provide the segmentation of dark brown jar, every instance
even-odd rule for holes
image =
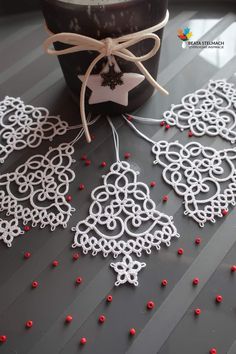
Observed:
[[[80,34],[95,38],[99,40],[109,37],[113,38],[143,30],[155,25],[160,22],[165,18],[167,7],[167,0],[41,0],[43,11],[49,30],[54,33],[71,32]],[[66,82],[75,101],[79,104],[80,96],[81,82],[78,78],[78,75],[84,75],[89,65],[99,52],[84,51],[58,56]],[[91,92],[89,88],[86,89],[86,109],[95,113],[101,113],[115,115],[122,113],[131,112],[142,106],[145,102],[153,93],[154,89],[146,79],[129,93],[129,99],[128,106],[124,106],[113,102],[108,102],[96,104],[89,104],[88,102]],[[136,56],[144,55],[153,48],[153,39],[147,39],[129,48]],[[160,53],[160,48],[157,54],[143,63],[146,68],[155,79],[157,75]],[[115,58],[122,72],[135,72],[141,74],[139,70],[134,63],[119,58]],[[93,74],[99,74],[107,61],[105,57],[94,67]],[[67,48],[65,44],[56,42],[55,49],[59,50]],[[162,40],[163,29],[156,32]]]

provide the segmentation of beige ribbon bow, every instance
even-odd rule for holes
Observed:
[[[44,50],[51,55],[62,55],[84,51],[96,51],[100,53],[97,56],[90,64],[84,76],[80,94],[80,110],[82,123],[84,127],[85,135],[88,142],[91,142],[91,139],[86,118],[85,109],[85,93],[88,79],[95,65],[102,59],[111,55],[116,56],[128,61],[135,63],[140,71],[154,88],[167,95],[169,93],[161,86],[160,86],[147,70],[142,63],[155,55],[160,47],[160,38],[154,32],[164,27],[168,21],[169,17],[168,9],[164,20],[154,26],[144,30],[116,38],[110,38],[110,37],[100,40],[74,33],[62,33],[54,34],[50,32],[51,36],[44,41]],[[128,48],[146,39],[154,39],[154,47],[146,54],[138,57],[133,54]],[[61,50],[49,49],[56,41],[64,44],[71,45],[69,48]]]

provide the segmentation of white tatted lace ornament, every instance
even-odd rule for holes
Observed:
[[[170,110],[163,113],[164,119],[168,124],[173,126],[175,125],[181,130],[189,129],[196,136],[201,136],[205,135],[214,136],[218,135],[232,143],[236,143],[236,91],[233,84],[228,83],[224,80],[217,80],[215,81],[211,80],[208,84],[207,89],[200,89],[193,93],[187,95],[183,97],[180,104],[172,105]]]
[[[145,252],[150,255],[152,248],[159,250],[162,243],[169,247],[173,237],[180,237],[173,223],[173,218],[156,210],[156,206],[154,202],[150,197],[150,192],[148,186],[144,183],[137,181],[138,172],[134,171],[126,161],[118,161],[111,165],[110,171],[107,175],[103,176],[103,184],[92,191],[91,196],[93,201],[89,209],[89,216],[85,219],[79,222],[72,230],[75,232],[73,248],[80,247],[86,255],[90,251],[94,257],[100,252],[106,257],[110,254],[116,259],[120,254],[124,256],[121,262],[111,263],[111,267],[118,273],[115,285],[119,285],[127,282],[137,286],[138,282],[137,277],[138,273],[146,264],[133,260],[132,255],[139,257]]]
[[[35,155],[31,157],[23,164],[17,167],[15,172],[0,175],[0,211],[5,211],[7,216],[12,216],[17,220],[21,221],[25,224],[31,222],[33,226],[39,225],[42,228],[49,224],[52,231],[59,225],[66,227],[71,214],[75,209],[67,202],[66,195],[69,189],[69,184],[75,179],[75,174],[70,167],[75,160],[71,159],[74,152],[72,144],[64,143],[55,148],[50,148],[48,152],[44,155]]]
[[[57,135],[62,135],[66,133],[68,129],[68,122],[62,121],[59,117],[51,116],[50,117],[49,112],[46,108],[40,107],[36,107],[29,105],[25,105],[23,101],[19,98],[10,97],[6,96],[0,103],[0,163],[3,163],[8,156],[12,151],[24,149],[26,147],[35,148],[39,146],[43,140],[52,140]]]
[[[159,164],[164,167],[162,175],[166,183],[172,186],[177,194],[184,198],[185,214],[191,217],[198,223],[200,227],[203,227],[207,221],[215,222],[215,217],[222,217],[228,210],[229,205],[236,206],[236,148],[222,150],[218,151],[210,147],[205,147],[199,143],[195,142],[191,142],[184,146],[177,141],[175,142],[159,141],[153,145],[152,151],[156,158],[153,164]]]
[[[18,220],[16,219],[12,219],[9,221],[0,219],[0,240],[1,240],[9,247],[11,247],[14,238],[22,234],[24,234],[24,232],[18,225]]]

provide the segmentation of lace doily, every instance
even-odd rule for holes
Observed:
[[[57,135],[62,135],[66,133],[68,129],[68,122],[62,121],[59,117],[51,116],[50,117],[49,112],[46,108],[36,107],[29,105],[25,105],[23,101],[19,98],[5,96],[5,99],[0,102],[0,163],[3,163],[7,157],[12,151],[24,149],[26,147],[35,148],[39,146],[43,140],[52,140]]]
[[[211,80],[208,84],[207,89],[201,89],[194,92],[183,97],[180,104],[172,105],[170,110],[163,113],[164,119],[169,125],[175,125],[182,130],[189,129],[196,136],[201,136],[206,134],[212,136],[220,135],[224,139],[234,143],[236,142],[236,91],[233,84],[229,83],[224,80]]]
[[[67,202],[66,198],[69,188],[69,184],[75,179],[75,174],[70,167],[75,160],[71,159],[74,152],[72,144],[64,143],[55,148],[50,148],[46,155],[35,155],[30,158],[23,164],[16,168],[14,172],[0,175],[0,211],[4,211],[9,216],[13,216],[15,220],[21,221],[24,224],[32,223],[32,227],[38,225],[42,228],[50,224],[51,230],[55,230],[56,227],[60,225],[66,227],[71,214],[75,209]],[[2,230],[7,228],[9,232],[9,236],[4,236],[7,232],[2,232],[2,239],[5,241],[10,239],[9,246],[12,240],[10,236],[13,232],[12,228],[17,226],[12,221],[5,228],[6,222],[2,222]]]
[[[222,150],[218,151],[210,147],[205,147],[195,141],[183,146],[178,141],[174,142],[161,141],[153,144],[152,151],[156,158],[153,164],[159,164],[164,167],[162,175],[166,183],[172,186],[177,194],[184,198],[185,214],[192,217],[202,228],[207,221],[215,222],[215,217],[222,217],[228,210],[229,205],[235,206],[236,202],[236,171],[235,167],[236,161],[236,148]]]
[[[12,245],[12,242],[14,238],[22,234],[24,234],[24,231],[19,227],[17,219],[13,219],[9,221],[0,219],[0,240],[1,240],[9,247],[13,246]]]
[[[117,277],[116,286],[127,282],[137,286],[139,281],[137,279],[139,271],[147,264],[136,261],[131,257],[134,255],[140,258],[143,252],[150,254],[153,247],[158,251],[163,243],[169,247],[173,237],[179,237],[172,217],[158,211],[154,202],[150,197],[150,192],[147,185],[137,180],[138,172],[132,169],[129,163],[125,161],[120,161],[117,157],[117,162],[113,163],[108,174],[103,177],[103,184],[92,191],[91,195],[92,203],[89,209],[89,214],[87,218],[81,221],[72,229],[75,233],[73,247],[81,247],[85,255],[90,251],[94,257],[101,252],[105,258],[110,254],[116,259],[119,255],[123,255],[123,259],[116,263],[111,263],[111,267],[117,272]]]

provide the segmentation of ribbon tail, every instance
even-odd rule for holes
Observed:
[[[99,54],[91,63],[88,68],[85,74],[81,89],[80,96],[80,110],[81,118],[84,129],[85,134],[87,142],[89,143],[91,142],[91,138],[88,127],[85,110],[85,94],[88,80],[91,73],[94,67],[104,56],[104,54]]]

